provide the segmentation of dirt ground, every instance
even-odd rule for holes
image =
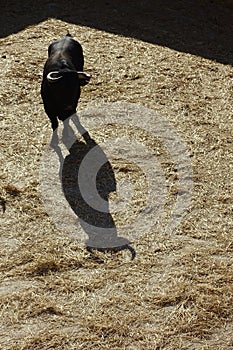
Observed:
[[[232,102],[233,55],[232,46],[233,7],[231,1],[114,1],[87,1],[80,5],[75,1],[42,1],[38,7],[38,2],[26,0],[21,5],[16,1],[8,1],[1,9],[0,69],[1,85],[0,95],[1,153],[0,195],[2,208],[1,213],[0,299],[1,303],[0,334],[0,348],[5,350],[90,349],[158,349],[230,350],[233,346],[232,309],[233,302],[232,259],[233,205],[233,121]],[[45,114],[40,96],[41,75],[50,42],[65,35],[68,31],[81,42],[85,57],[85,71],[92,75],[92,81],[83,89],[78,108],[81,112],[90,105],[120,101],[138,104],[154,110],[167,118],[187,144],[192,162],[194,187],[191,206],[176,231],[169,237],[155,228],[131,244],[137,253],[135,259],[131,260],[128,252],[89,252],[82,244],[59,231],[45,209],[39,186],[39,172],[44,149],[51,136],[49,121]],[[169,191],[168,203],[176,198],[176,177],[165,153],[160,149],[160,161],[167,180]],[[121,130],[104,129],[91,135],[97,143],[103,141],[110,132],[120,136]],[[113,168],[119,177],[132,170],[131,166],[115,164]],[[144,144],[157,152],[157,146],[149,135]],[[140,170],[134,169],[136,179],[140,179]],[[132,205],[132,212],[138,210],[136,200]],[[119,222],[129,218],[115,217]]]

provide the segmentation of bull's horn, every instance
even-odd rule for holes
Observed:
[[[51,82],[54,82],[62,78],[62,76],[59,71],[53,71],[47,74],[47,80]]]

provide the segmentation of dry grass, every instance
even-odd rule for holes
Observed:
[[[0,343],[3,350],[90,349],[170,349],[229,350],[233,347],[232,330],[232,252],[233,210],[232,97],[232,67],[155,45],[67,23],[52,18],[1,40],[0,72],[4,86],[1,90],[1,110],[0,114],[1,132],[1,202],[5,212],[1,214],[1,283],[0,287],[1,307],[1,328]],[[39,168],[44,147],[50,135],[49,123],[44,112],[39,93],[42,70],[48,43],[66,33],[67,29],[77,37],[83,46],[86,59],[86,71],[94,75],[91,84],[83,91],[79,106],[83,110],[91,100],[92,104],[119,100],[142,104],[166,115],[187,142],[192,156],[194,172],[194,187],[193,204],[175,235],[167,237],[160,232],[152,231],[133,245],[138,255],[133,262],[125,251],[116,254],[97,252],[90,254],[77,242],[72,241],[57,230],[45,211],[38,188]],[[175,182],[167,156],[160,148],[163,167],[171,188]],[[97,142],[103,140],[106,129],[94,135]],[[120,178],[124,167],[116,163],[115,168]],[[145,140],[149,147],[160,147],[152,140]]]

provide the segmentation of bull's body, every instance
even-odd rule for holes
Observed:
[[[69,35],[52,43],[48,49],[48,58],[44,66],[43,77],[41,88],[41,94],[44,105],[45,111],[50,119],[53,130],[55,130],[58,126],[58,122],[57,118],[63,121],[76,112],[76,110],[81,91],[79,87],[85,85],[90,81],[90,76],[82,71],[84,63],[83,51],[81,45]]]

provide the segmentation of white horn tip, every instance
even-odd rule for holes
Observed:
[[[56,81],[60,79],[61,77],[62,79],[62,76],[59,71],[53,71],[47,74],[47,79],[50,81]]]

